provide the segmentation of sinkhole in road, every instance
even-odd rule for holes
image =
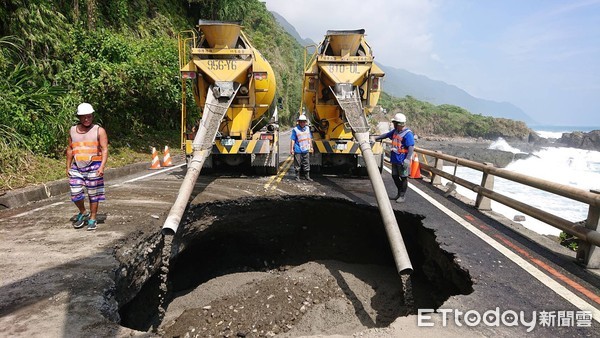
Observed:
[[[418,308],[439,308],[451,295],[470,294],[473,290],[469,273],[454,260],[454,255],[440,248],[433,230],[424,227],[425,216],[396,211],[396,217],[414,269],[410,279],[412,300],[403,293],[401,279],[397,272],[381,218],[377,208],[338,198],[303,196],[240,198],[202,204],[190,207],[176,235],[160,242],[159,247],[169,242],[170,265],[162,268],[167,275],[166,291],[163,283],[161,292],[160,258],[145,251],[144,260],[132,257],[122,264],[121,271],[131,271],[117,278],[116,297],[120,304],[121,325],[141,331],[153,330],[168,336],[200,335],[205,336],[257,336],[284,333],[294,335],[347,333],[350,324],[358,328],[386,327],[398,317],[415,314]],[[336,331],[336,325],[343,327],[345,331]]]

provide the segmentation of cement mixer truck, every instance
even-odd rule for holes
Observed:
[[[265,115],[274,99],[276,86],[272,68],[263,56],[254,48],[241,30],[239,23],[234,23],[215,21],[199,21],[198,30],[185,31],[179,34],[179,64],[182,82],[181,141],[187,157],[187,170],[176,199],[163,226],[163,233],[175,235],[201,170],[206,167],[215,169],[222,164],[235,168],[247,164],[254,168],[258,174],[275,174],[278,167],[278,128],[275,120],[261,127],[265,119]],[[192,83],[192,89],[195,102],[202,111],[201,119],[190,132],[187,127],[187,81]]]
[[[365,30],[329,30],[310,59],[305,62],[305,68],[303,88],[303,103],[312,123],[315,150],[310,160],[313,172],[326,171],[337,173],[364,174],[366,165],[360,148],[353,135],[353,126],[363,131],[369,131],[366,117],[374,110],[380,97],[383,72],[375,63],[372,51],[364,37]],[[383,164],[383,149],[380,142],[372,145],[372,150],[380,172]]]
[[[311,58],[305,70],[303,88],[303,100],[305,108],[313,123],[313,139],[315,152],[311,155],[310,163],[316,169],[332,169],[338,173],[348,170],[361,174],[365,170],[371,182],[396,266],[399,274],[411,274],[412,266],[382,179],[381,172],[383,164],[383,149],[380,142],[369,142],[369,127],[366,116],[373,111],[381,93],[381,81],[384,73],[375,63],[371,49],[364,38],[364,29],[359,30],[329,30]]]
[[[275,76],[269,63],[251,44],[238,23],[200,20],[197,31],[186,31],[179,34],[179,59],[182,82],[181,137],[182,147],[190,160],[195,148],[210,148],[210,152],[202,167],[215,169],[227,167],[252,167],[257,174],[275,174],[278,166],[278,124],[267,116],[275,96],[276,88]],[[187,85],[190,81],[195,102],[202,112],[202,122],[190,128],[186,106]],[[207,128],[205,137],[197,142],[193,140],[201,128]],[[208,114],[215,115],[209,119]]]

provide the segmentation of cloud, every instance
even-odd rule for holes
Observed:
[[[590,21],[597,21],[597,16],[586,17],[587,12],[592,12],[594,8],[597,12],[600,0],[589,0],[551,6],[542,9],[527,16],[506,30],[504,37],[500,41],[500,50],[510,57],[520,62],[529,61],[552,61],[565,60],[569,57],[584,54],[586,50],[580,50],[580,45],[588,43],[590,36],[596,34],[587,29],[596,25]]]
[[[541,120],[547,115],[563,116],[564,120],[555,123],[583,123],[600,125],[597,109],[599,101],[596,89],[600,86],[600,35],[598,31],[598,19],[600,15],[600,0],[578,0],[566,2],[560,0],[525,2],[514,0],[483,2],[475,0],[463,1],[435,0],[301,0],[271,0],[266,3],[268,9],[283,15],[297,30],[301,36],[320,42],[328,29],[364,29],[378,63],[406,70],[459,86],[477,97],[514,103],[523,109],[534,118]],[[568,116],[560,115],[574,102],[580,103],[578,109]]]
[[[425,69],[433,49],[432,34],[430,30],[431,16],[435,9],[437,0],[407,0],[401,1],[379,0],[366,1],[362,0],[304,0],[300,7],[296,1],[267,1],[267,8],[282,15],[293,25],[303,38],[309,37],[316,42],[320,42],[328,29],[365,29],[368,42],[373,49],[377,61],[390,66],[418,71]]]

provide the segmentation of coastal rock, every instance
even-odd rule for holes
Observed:
[[[554,139],[550,140],[546,138],[539,136],[535,131],[531,130],[530,131],[529,137],[528,139],[528,143],[537,145],[542,146],[548,145],[552,144]]]
[[[561,138],[557,140],[557,143],[562,144],[568,147],[571,147],[585,149],[600,151],[600,130],[594,130],[590,132],[582,132],[578,131],[570,133],[563,133]]]
[[[523,215],[516,215],[513,217],[513,221],[520,222],[524,222],[526,219],[527,218]]]
[[[493,141],[481,139],[449,138],[439,137],[422,137],[416,142],[416,146],[430,150],[436,150],[446,154],[474,161],[482,163],[488,162],[494,164],[495,167],[503,168],[516,159],[522,159],[531,156],[527,153],[515,154],[511,152],[488,148]]]

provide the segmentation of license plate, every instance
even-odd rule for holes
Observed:
[[[230,146],[234,145],[235,141],[235,139],[231,139],[229,138],[227,139],[221,139],[221,144],[224,146]]]
[[[345,150],[347,147],[348,146],[344,143],[337,143],[334,145],[334,149],[337,150]]]

